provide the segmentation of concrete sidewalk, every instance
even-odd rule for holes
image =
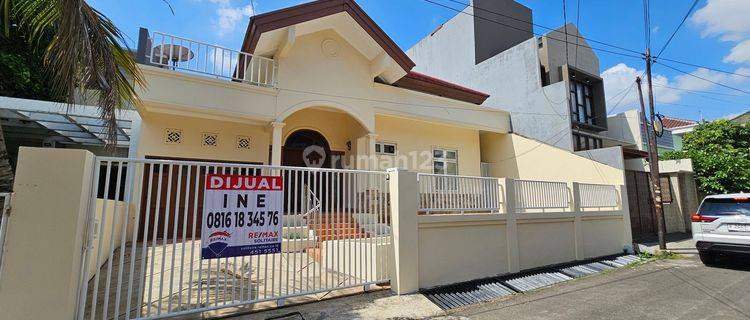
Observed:
[[[236,320],[267,319],[289,315],[278,319],[454,319],[681,319],[746,319],[750,318],[750,296],[747,289],[750,285],[750,261],[740,259],[715,267],[706,267],[699,262],[695,255],[687,258],[655,261],[634,267],[620,269],[574,280],[524,294],[517,294],[482,304],[472,305],[446,312],[441,310],[420,294],[397,296],[387,290],[347,296],[318,302],[232,317]]]
[[[666,234],[667,250],[676,253],[690,256],[698,253],[695,246],[695,242],[690,233],[669,233],[671,234]],[[636,241],[639,252],[647,252],[653,254],[659,249],[658,242],[658,237],[655,235]]]
[[[740,257],[732,262],[726,261],[718,267],[707,267],[700,263],[696,257],[682,259],[660,260],[632,268],[624,268],[616,271],[567,282],[548,288],[498,301],[491,302],[454,311],[451,315],[481,320],[486,319],[630,319],[634,320],[655,319],[750,319],[750,271],[750,260]]]

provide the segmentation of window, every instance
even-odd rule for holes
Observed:
[[[458,174],[457,163],[457,150],[441,149],[433,149],[433,173],[437,174],[456,175]]]
[[[571,115],[573,122],[594,125],[595,116],[593,112],[594,107],[593,104],[593,91],[590,84],[571,79],[570,82],[570,103]]]
[[[392,143],[380,142],[376,142],[375,147],[375,151],[377,154],[392,155],[396,155],[396,144]]]
[[[672,203],[673,199],[672,198],[672,191],[669,176],[661,176],[659,180],[660,180],[661,197],[662,203]]]
[[[577,151],[595,149],[602,148],[603,144],[602,139],[591,136],[584,135],[576,133],[573,133],[573,138],[574,150]]]

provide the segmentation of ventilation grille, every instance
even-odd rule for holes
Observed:
[[[183,133],[182,130],[178,129],[171,129],[169,128],[165,130],[164,142],[167,144],[181,144],[182,142]]]
[[[215,133],[206,132],[202,133],[202,141],[201,139],[202,146],[207,147],[216,147],[218,144],[218,134],[216,133]]]
[[[238,149],[242,149],[249,150],[251,147],[251,142],[250,137],[246,136],[237,136],[236,139],[236,148]]]

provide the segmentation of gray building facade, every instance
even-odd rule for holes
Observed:
[[[483,106],[502,109],[510,112],[513,129],[515,133],[570,151],[577,151],[603,148],[600,132],[607,130],[606,105],[602,80],[599,76],[599,59],[580,35],[575,25],[569,24],[536,38],[532,31],[532,13],[530,9],[512,0],[474,0],[471,4],[407,51],[408,55],[418,64],[414,71],[422,72],[490,94]]]

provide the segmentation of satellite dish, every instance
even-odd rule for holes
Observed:
[[[662,117],[663,119],[663,115],[659,114],[656,114],[654,119],[654,123],[652,125],[654,132],[655,133],[657,137],[662,137],[664,133],[664,127]]]
[[[187,47],[179,45],[166,44],[162,44],[153,48],[153,54],[154,60],[158,61],[162,64],[169,64],[170,60],[174,66],[179,62],[183,62],[188,61],[194,58],[194,53]]]

